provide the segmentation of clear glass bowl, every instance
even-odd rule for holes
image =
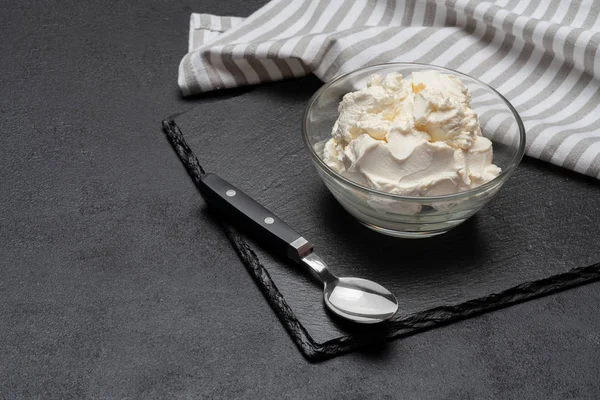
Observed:
[[[456,71],[426,64],[406,63],[390,63],[366,67],[341,76],[323,86],[309,101],[303,120],[303,138],[318,172],[328,189],[344,208],[366,226],[383,234],[406,238],[424,238],[444,233],[465,221],[483,207],[498,191],[522,159],[525,145],[525,131],[522,121],[514,107],[500,94],[490,86],[474,78]],[[322,161],[324,143],[331,137],[332,128],[338,116],[338,105],[346,93],[364,88],[368,77],[376,73],[384,76],[392,72],[401,73],[405,78],[415,71],[432,69],[457,76],[469,89],[472,95],[471,108],[478,114],[483,136],[493,141],[494,163],[503,170],[498,177],[476,188],[448,195],[421,197],[397,195],[379,191],[354,182],[333,170]]]

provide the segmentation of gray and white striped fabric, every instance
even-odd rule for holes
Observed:
[[[508,98],[521,114],[527,130],[527,154],[600,179],[600,51],[600,1],[544,0],[533,1],[513,0],[486,1],[466,0],[365,0],[357,1],[325,0],[273,0],[247,18],[221,17],[205,14],[192,14],[190,26],[189,52],[180,63],[178,82],[184,96],[219,89],[314,74],[326,83],[338,75],[371,64],[396,61],[428,63],[448,67],[476,77],[494,87]]]

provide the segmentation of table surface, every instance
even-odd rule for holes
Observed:
[[[194,12],[247,16],[265,1],[126,1],[113,3],[64,1],[0,3],[0,161],[0,367],[0,398],[305,398],[326,396],[336,398],[600,398],[600,283],[592,284],[392,342],[380,349],[358,352],[313,365],[302,357],[244,268],[216,223],[199,219],[203,201],[162,133],[159,122],[165,117],[213,98],[240,94],[240,90],[183,99],[176,85],[177,66],[187,47],[189,13]]]

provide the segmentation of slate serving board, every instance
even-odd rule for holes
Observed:
[[[222,225],[235,249],[302,353],[310,360],[326,359],[363,346],[378,345],[387,339],[411,334],[594,280],[600,278],[600,187],[599,181],[527,157],[495,198],[473,218],[447,234],[429,239],[405,240],[383,236],[364,227],[346,213],[329,193],[315,171],[301,138],[301,120],[306,102],[321,83],[310,77],[261,87],[235,97],[217,99],[207,97],[191,110],[163,121],[163,129],[195,183],[205,170],[216,173],[246,192],[287,222],[315,245],[316,251],[328,262],[335,273],[344,276],[357,276],[381,282],[399,298],[400,310],[392,321],[378,326],[356,326],[332,317],[323,309],[321,289],[297,266],[270,255],[268,251],[223,221]],[[207,131],[203,126],[220,126],[219,131]]]

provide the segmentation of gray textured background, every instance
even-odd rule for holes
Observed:
[[[161,119],[214,96],[183,101],[176,86],[177,65],[186,48],[188,18],[191,11],[247,16],[264,1],[119,1],[109,5],[68,0],[37,2],[1,2],[0,15],[0,398],[130,398],[198,397],[291,398],[323,396],[331,392],[331,398],[600,398],[600,284],[594,284],[397,341],[377,352],[354,353],[319,364],[308,364],[296,349],[215,223],[204,217],[202,200],[159,128]]]

